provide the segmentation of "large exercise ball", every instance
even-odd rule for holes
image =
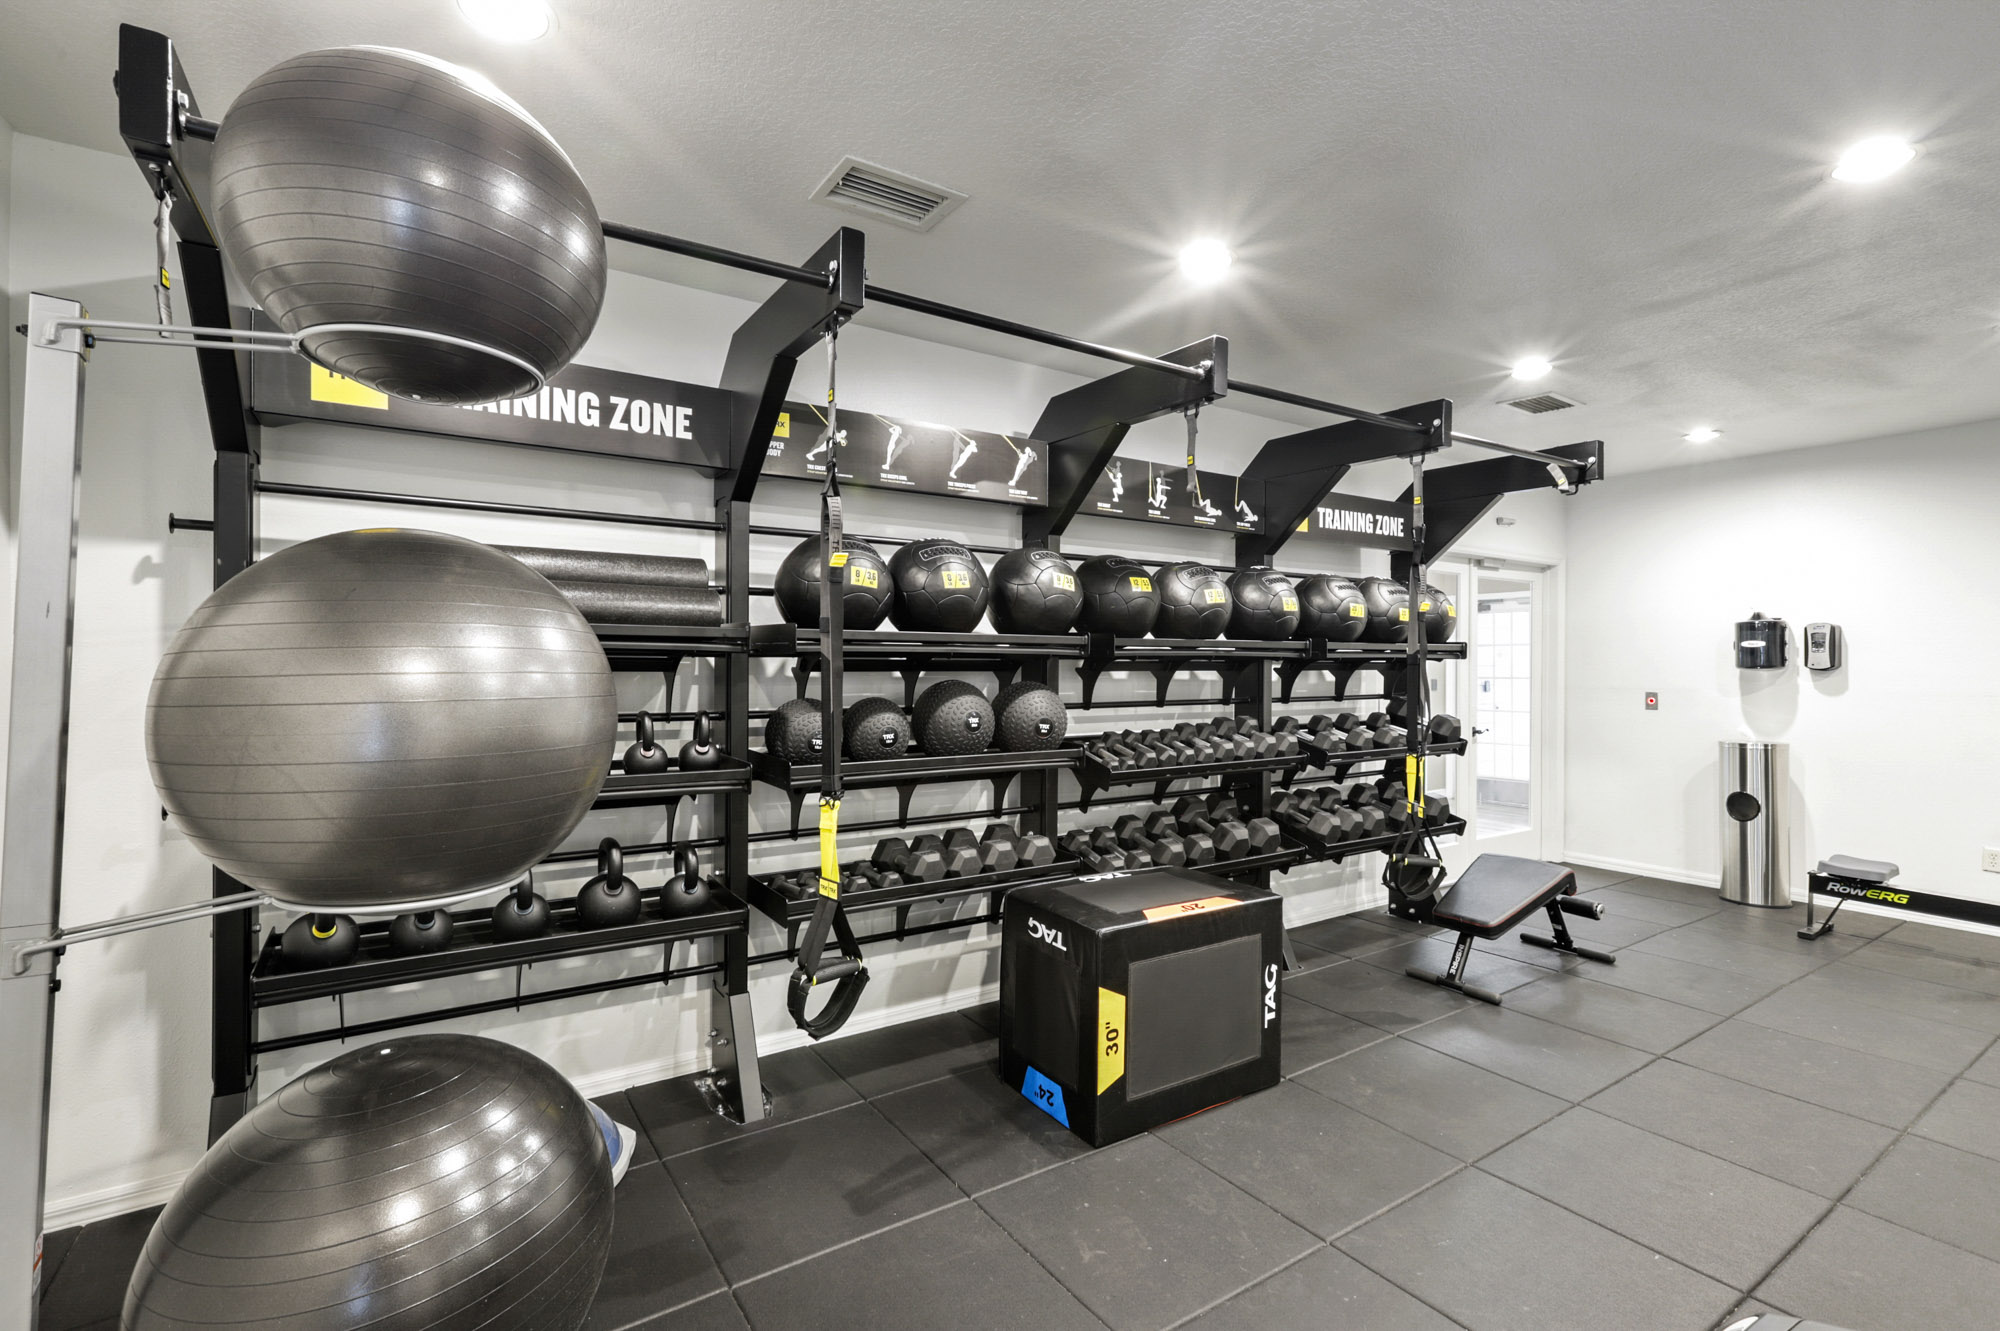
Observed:
[[[250,1110],[209,1149],[156,1221],[131,1277],[122,1312],[125,1331],[252,1325],[310,1331],[403,1331],[450,1326],[516,1331],[573,1331],[584,1323],[605,1267],[614,1212],[610,1156],[587,1104],[567,1079],[536,1057],[493,1040],[457,1034],[397,1037],[343,1054],[289,1083]]]
[[[233,877],[288,904],[319,911],[385,911],[392,905],[448,900],[516,882],[578,824],[603,785],[616,735],[617,707],[609,665],[592,629],[547,579],[487,545],[433,532],[387,529],[340,533],[300,543],[255,564],[209,595],[171,642],[154,677],[147,709],[146,749],[161,803],[198,849]]]
[[[432,402],[475,403],[522,396],[571,361],[594,328],[606,288],[606,256],[599,215],[574,165],[544,128],[481,74],[415,52],[361,45],[315,51],[288,59],[254,79],[228,110],[214,142],[211,201],[221,250],[256,302],[321,365],[389,394]],[[396,327],[456,339],[446,342],[390,331]]]

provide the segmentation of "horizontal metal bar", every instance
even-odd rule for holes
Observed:
[[[628,859],[638,856],[669,853],[682,849],[702,849],[719,847],[726,843],[724,837],[717,836],[697,839],[686,839],[670,842],[621,846],[621,852]],[[539,863],[548,864],[595,861],[599,855],[598,849],[592,848],[551,853]]]
[[[606,237],[746,271],[824,288],[829,282],[828,273],[765,259],[720,247],[614,222],[604,221],[601,228]]]
[[[184,137],[213,142],[220,127],[220,122],[193,115],[182,115],[180,122],[180,128]]]
[[[1255,397],[1324,412],[1410,433],[1426,433],[1424,427],[1414,422],[1260,385],[1253,384],[1232,378],[1228,387],[1231,393]]]
[[[170,512],[168,526],[170,533],[186,530],[212,532],[215,526],[213,519],[184,518]]]
[[[843,824],[839,829],[843,834],[887,830],[908,826],[946,823],[965,818],[991,819],[1016,817],[1036,811],[1033,805],[1007,805],[994,809],[971,811],[958,810],[933,814],[914,814],[906,819],[893,818]],[[766,843],[789,840],[798,841],[803,849],[817,845],[810,836],[802,836],[785,828],[748,834],[746,840],[751,843]]]
[[[60,952],[73,944],[89,942],[189,921],[276,904],[261,892],[245,892],[206,900],[58,930],[51,938],[19,945],[12,953],[13,975],[25,975],[34,957],[45,953]]]
[[[260,481],[256,488],[263,493],[293,496],[507,514],[511,515],[594,521],[615,524],[720,532],[724,524],[716,520],[615,513],[453,498]]]
[[[806,538],[820,535],[817,527],[812,529],[765,525],[751,525],[747,529],[751,535]],[[897,546],[936,538],[923,536],[896,536],[845,531],[843,534],[874,543]],[[973,552],[997,555],[1011,553],[1019,547],[1003,547],[980,545],[958,542]]]
[[[1156,370],[1193,381],[1203,380],[1208,372],[1201,367],[1168,361],[1155,357],[1077,338],[872,285],[866,287],[867,302],[896,307],[971,326],[1092,356]]]
[[[1589,463],[1550,453],[1508,445],[1480,437],[1454,431],[1450,437],[1457,442],[1562,468],[1567,471],[1587,471]]]

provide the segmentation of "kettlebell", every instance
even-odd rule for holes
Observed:
[[[649,713],[641,710],[636,719],[637,741],[626,749],[622,759],[623,772],[628,775],[651,774],[668,770],[670,757],[663,746],[656,743],[654,723]]]
[[[675,875],[666,881],[662,891],[662,906],[664,914],[670,917],[693,915],[709,909],[712,903],[713,880],[700,876],[697,857],[689,849],[679,849],[675,857]]]
[[[681,747],[679,754],[679,766],[684,770],[696,770],[711,769],[721,765],[721,750],[712,740],[710,723],[706,713],[697,713],[694,724],[693,738]]]
[[[358,928],[353,918],[345,915],[313,914],[298,917],[285,928],[280,939],[280,954],[288,967],[302,969],[327,967],[351,962],[358,953],[360,938]]]
[[[453,919],[448,913],[434,910],[397,915],[391,922],[388,932],[392,947],[399,953],[425,953],[439,950],[449,945],[453,930]]]
[[[641,908],[640,892],[635,882],[623,874],[623,856],[621,848],[615,839],[607,837],[601,841],[598,850],[598,873],[584,885],[574,901],[578,924],[587,930],[632,924],[638,920]]]
[[[533,890],[533,880],[531,874],[522,879],[511,893],[493,908],[492,917],[494,938],[499,941],[518,941],[537,937],[546,932],[550,924],[550,911],[547,901]]]

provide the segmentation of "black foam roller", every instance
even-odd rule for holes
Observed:
[[[718,627],[724,622],[725,597],[721,590],[615,582],[576,582],[560,579],[550,580],[590,623]]]
[[[696,588],[707,588],[712,578],[708,562],[696,558],[530,547],[498,546],[501,550],[554,582],[619,583]]]

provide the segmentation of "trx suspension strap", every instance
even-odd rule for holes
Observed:
[[[1425,617],[1427,579],[1423,451],[1412,454],[1411,511],[1412,559],[1407,599],[1410,648],[1405,657],[1405,718],[1408,752],[1405,760],[1406,822],[1385,858],[1384,886],[1413,901],[1432,898],[1443,877],[1444,865],[1425,815],[1426,745],[1428,726],[1428,684]]]
[[[841,767],[845,569],[848,557],[842,548],[842,505],[838,475],[843,440],[838,426],[836,383],[838,318],[828,331],[827,460],[821,507],[823,548],[820,635],[822,666],[822,772],[818,836],[819,851],[818,894],[801,942],[789,989],[788,1008],[795,1023],[816,1041],[838,1030],[852,1014],[868,979],[854,931],[839,900],[838,817],[843,793]],[[817,1018],[806,1015],[813,988],[824,982],[832,982],[832,993]],[[838,955],[824,959],[829,930],[833,935]]]

